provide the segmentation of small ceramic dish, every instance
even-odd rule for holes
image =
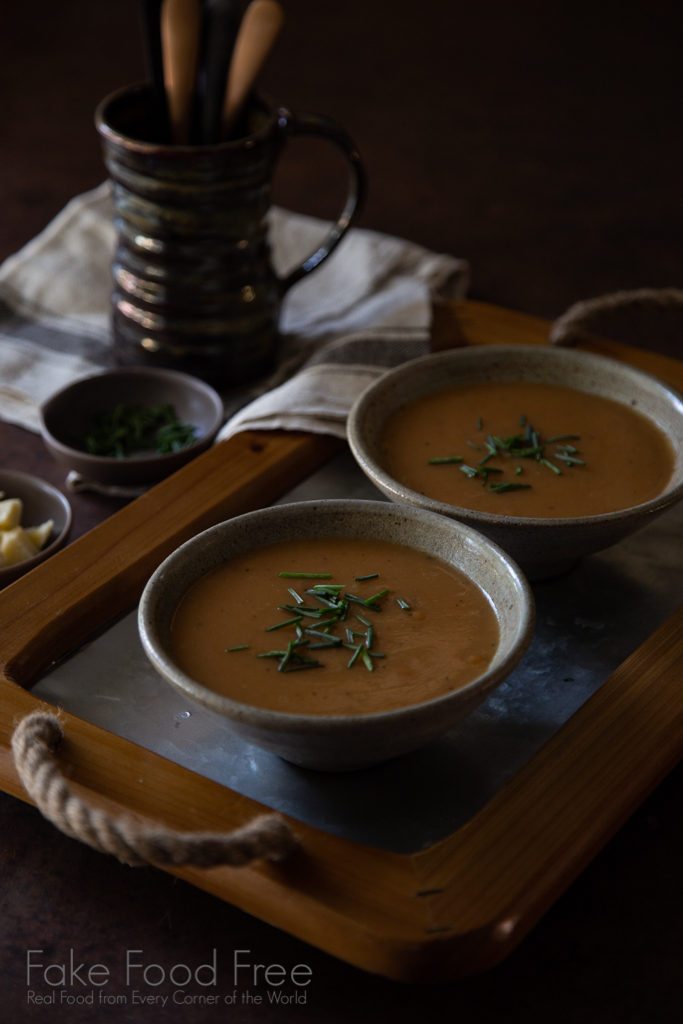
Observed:
[[[608,548],[642,527],[683,498],[683,397],[667,384],[650,375],[618,361],[575,350],[538,346],[500,346],[464,348],[425,356],[388,371],[367,388],[353,405],[348,420],[348,439],[356,460],[371,481],[393,501],[438,513],[473,526],[508,552],[531,581],[549,578],[570,569],[581,557]],[[675,454],[674,470],[666,490],[651,501],[623,510],[579,518],[529,518],[492,514],[443,503],[411,489],[396,480],[380,465],[379,440],[384,423],[394,412],[417,398],[461,385],[503,380],[531,380],[567,387],[612,399],[634,407],[658,426],[670,440]]]
[[[532,637],[535,605],[527,583],[512,560],[486,538],[459,523],[417,509],[399,508],[388,503],[348,500],[332,500],[284,505],[246,514],[211,528],[181,546],[159,567],[145,588],[139,610],[139,628],[143,646],[154,667],[171,685],[205,711],[215,714],[244,740],[306,768],[329,771],[345,771],[370,766],[420,747],[444,733],[473,710],[508,676],[524,655]],[[463,571],[485,592],[497,616],[500,634],[498,648],[491,664],[481,676],[460,689],[424,703],[381,713],[335,716],[286,713],[238,703],[195,682],[176,666],[169,652],[171,622],[179,602],[196,581],[226,561],[253,548],[281,541],[311,537],[359,537],[389,540],[438,557]]]
[[[156,483],[182,467],[211,445],[222,423],[223,405],[219,395],[208,385],[191,375],[168,369],[133,368],[108,371],[77,381],[58,392],[45,402],[41,409],[41,433],[46,446],[58,461],[87,478],[106,485],[134,486]],[[92,414],[113,410],[120,404],[140,405],[145,408],[159,404],[171,405],[180,423],[193,425],[199,435],[195,442],[176,452],[120,458],[88,454],[74,446],[74,439],[86,435]]]
[[[5,499],[18,498],[23,502],[23,513],[21,523],[25,528],[37,526],[50,519],[54,521],[53,532],[45,547],[33,556],[17,564],[0,568],[0,589],[2,589],[44,561],[66,544],[72,521],[72,514],[69,502],[55,487],[37,477],[17,471],[0,470],[0,491],[4,492]]]

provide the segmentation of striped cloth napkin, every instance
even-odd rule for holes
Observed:
[[[386,368],[427,352],[431,293],[438,292],[447,299],[464,297],[470,273],[466,260],[433,253],[411,242],[368,230],[352,229],[329,260],[309,278],[296,285],[284,300],[280,322],[282,341],[278,366],[268,378],[224,394],[226,422],[219,438],[246,429],[301,429],[344,436],[346,415],[359,392]],[[39,428],[38,408],[43,401],[70,382],[113,365],[109,334],[110,266],[115,244],[110,186],[106,183],[72,200],[40,234],[0,266],[0,418],[37,432]],[[274,207],[269,214],[273,265],[283,275],[315,249],[328,228],[326,222]]]

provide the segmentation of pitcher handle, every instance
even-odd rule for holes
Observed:
[[[317,135],[329,139],[341,149],[347,161],[350,173],[349,188],[344,208],[340,216],[318,248],[298,267],[279,282],[282,296],[296,283],[317,268],[334,250],[351,226],[356,222],[366,197],[366,171],[353,141],[342,126],[326,116],[312,113],[293,113],[281,107],[277,113],[279,126],[284,136],[303,135]]]

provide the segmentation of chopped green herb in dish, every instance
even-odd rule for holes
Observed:
[[[181,450],[197,440],[197,431],[193,425],[180,423],[171,404],[160,404],[147,408],[132,404],[120,404],[112,411],[102,411],[91,415],[86,434],[77,440],[77,446],[91,455],[119,458],[126,458],[142,452],[165,454]]]

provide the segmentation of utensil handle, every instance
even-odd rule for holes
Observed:
[[[199,79],[199,109],[197,113],[197,138],[192,140],[204,144],[213,144],[219,141],[228,73],[239,25],[237,0],[205,0]]]
[[[285,137],[297,135],[316,135],[330,140],[341,149],[346,159],[350,174],[349,187],[345,204],[340,216],[318,248],[301,265],[279,282],[282,296],[296,283],[317,268],[331,254],[358,217],[366,198],[367,180],[365,169],[354,143],[344,128],[333,120],[322,115],[309,113],[292,113],[281,107],[278,111],[278,124]]]
[[[284,12],[277,0],[252,0],[245,12],[237,34],[228,74],[223,115],[222,135],[225,140],[229,138],[239,118],[246,99],[280,32],[284,23]]]
[[[164,144],[170,141],[167,98],[164,83],[163,59],[161,35],[161,7],[164,0],[144,0],[142,8],[142,25],[147,73],[152,85],[153,103],[154,131],[157,137],[153,140]]]
[[[201,6],[199,0],[164,0],[161,10],[161,29],[164,79],[166,88],[173,141],[176,145],[189,143],[190,120],[194,95],[201,27]]]

